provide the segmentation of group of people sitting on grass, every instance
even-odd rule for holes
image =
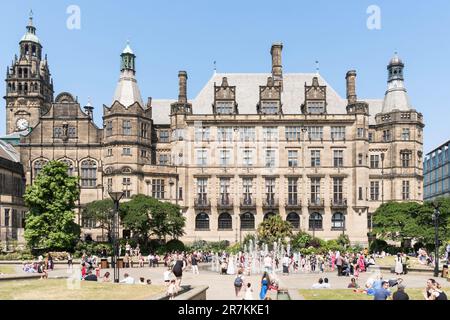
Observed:
[[[363,293],[374,297],[374,300],[385,300],[389,299],[396,300],[409,300],[409,296],[404,289],[406,288],[402,278],[395,278],[387,280],[383,280],[382,274],[375,277],[370,277],[365,284],[365,288],[362,289],[358,284],[357,279],[353,278],[347,288],[351,288],[355,293]],[[423,293],[425,300],[447,300],[447,297],[440,284],[433,279],[428,279],[426,287]],[[397,286],[397,290],[393,294],[391,289]]]
[[[41,254],[38,258],[38,261],[32,262],[23,263],[22,270],[27,273],[38,273],[42,274],[40,279],[47,279],[48,277],[48,271],[54,269],[54,264],[53,259],[50,253],[48,253],[45,259]]]

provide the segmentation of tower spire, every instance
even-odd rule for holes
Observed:
[[[27,27],[27,32],[34,35],[36,30],[36,29],[33,24],[33,12],[34,11],[30,10],[29,17],[29,21]]]
[[[394,110],[401,110],[403,111],[412,109],[406,89],[404,83],[404,65],[403,61],[399,57],[397,52],[395,52],[389,63],[387,67],[388,73],[388,86],[383,104],[382,112],[385,113],[390,112]]]
[[[141,97],[140,91],[135,77],[135,56],[129,44],[129,41],[127,41],[127,45],[121,54],[121,75],[115,91],[113,102],[118,101],[127,108],[136,102],[138,102],[142,107],[144,106],[143,101]]]

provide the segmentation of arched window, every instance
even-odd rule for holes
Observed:
[[[47,163],[47,160],[38,160],[34,162],[34,178],[36,178],[39,174],[40,172]]]
[[[316,213],[312,213],[309,218],[309,229],[311,230],[322,229],[323,227],[323,221],[322,216],[320,213],[314,212]]]
[[[195,223],[195,229],[198,230],[209,230],[209,218],[208,214],[204,213],[200,213],[196,216]]]
[[[221,230],[225,230],[232,229],[232,218],[230,214],[228,213],[223,213],[219,215],[218,220],[218,229]]]
[[[96,186],[97,174],[97,169],[96,162],[93,160],[88,159],[90,160],[84,160],[81,164],[81,186],[84,187],[94,187]]]
[[[269,212],[265,214],[263,220],[265,220],[273,216],[275,216],[275,213],[271,212]]]
[[[72,176],[73,172],[73,162],[70,160],[66,159],[63,159],[59,160],[59,161],[67,165],[68,167],[68,168],[67,172],[69,176]]]
[[[300,227],[300,219],[299,215],[295,212],[292,212],[287,215],[286,220],[287,221],[291,223],[294,229],[299,229]]]
[[[247,213],[242,214],[240,219],[241,221],[241,229],[244,230],[254,230],[255,228],[255,218],[253,214],[249,212],[245,212]]]
[[[344,227],[344,222],[345,218],[343,214],[339,212],[335,213],[334,213],[332,217],[332,229],[338,229],[342,230]]]

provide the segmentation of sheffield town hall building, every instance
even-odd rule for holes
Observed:
[[[248,232],[254,232],[263,219],[276,214],[291,222],[295,230],[304,230],[324,239],[333,239],[345,232],[352,242],[367,243],[373,214],[380,204],[387,201],[423,201],[423,116],[411,106],[404,84],[404,63],[396,54],[387,65],[387,89],[382,99],[358,99],[356,91],[356,71],[348,71],[346,75],[346,98],[341,97],[318,73],[283,73],[281,43],[274,43],[270,49],[272,68],[268,73],[214,73],[196,97],[187,97],[188,74],[184,71],[179,72],[178,98],[172,100],[142,99],[136,76],[136,57],[128,44],[120,56],[120,76],[111,104],[103,106],[103,118],[100,126],[93,121],[93,105],[81,106],[70,92],[55,94],[48,63],[31,17],[26,32],[19,44],[20,53],[6,70],[6,139],[12,141],[20,155],[27,186],[33,183],[42,168],[50,159],[67,162],[69,174],[79,176],[81,191],[77,211],[77,221],[83,228],[83,234],[99,240],[102,233],[93,221],[82,217],[82,207],[91,201],[109,198],[108,190],[124,190],[126,200],[136,194],[143,194],[178,204],[186,218],[185,236],[181,240],[188,242],[200,239],[210,241],[227,240],[231,242],[240,241]]]

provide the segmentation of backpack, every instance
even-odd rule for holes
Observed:
[[[243,283],[243,281],[241,277],[242,276],[237,276],[234,282],[234,285],[237,287],[241,287]]]

